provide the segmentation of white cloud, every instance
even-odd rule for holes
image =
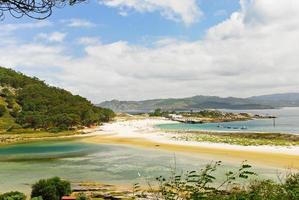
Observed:
[[[89,28],[94,27],[97,25],[87,20],[83,19],[71,19],[69,20],[65,20],[61,21],[66,23],[68,27],[79,28]]]
[[[82,37],[78,39],[78,44],[85,45],[95,45],[100,43],[100,39],[97,37]]]
[[[34,67],[33,73],[42,72],[40,77],[60,86],[85,96],[96,102],[109,99],[140,99],[170,97],[180,97],[200,94],[230,96],[248,96],[268,93],[298,91],[299,81],[298,77],[299,71],[298,65],[299,61],[299,15],[293,11],[299,9],[299,5],[296,0],[283,0],[284,4],[278,1],[274,1],[270,4],[264,4],[265,0],[241,0],[242,6],[241,10],[232,14],[229,19],[209,29],[203,39],[193,42],[171,39],[165,39],[155,42],[152,48],[133,45],[125,41],[120,41],[107,44],[97,43],[87,38],[81,40],[86,46],[84,50],[85,54],[78,57],[67,55],[67,48],[58,45],[12,44],[0,48],[0,64],[8,66],[21,66],[27,69]],[[44,73],[45,69],[59,69],[59,72]],[[280,6],[281,10],[277,10]]]
[[[50,33],[41,33],[37,35],[36,40],[42,41],[55,42],[63,42],[67,34],[66,33],[58,32],[54,32]]]
[[[177,21],[181,21],[187,25],[190,25],[194,23],[202,16],[202,12],[197,4],[196,0],[100,0],[100,3],[110,7],[115,7],[120,9],[120,15],[127,16],[129,10],[134,10],[141,13],[146,12],[153,12],[158,11],[164,17],[171,20]]]
[[[5,24],[1,24],[0,29],[0,35],[4,35],[9,34],[14,31],[30,29],[36,29],[43,28],[47,27],[52,26],[52,23],[48,21],[44,20],[46,21],[39,21],[35,23],[19,23]]]

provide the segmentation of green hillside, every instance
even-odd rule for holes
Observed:
[[[1,97],[0,98],[0,130],[6,130],[8,129],[12,126],[16,126],[15,120],[10,114],[7,109],[7,104],[5,98]]]
[[[68,91],[58,88],[50,86],[38,79],[29,77],[10,69],[0,67],[0,132],[10,131],[13,129],[28,129],[54,131],[70,130],[77,129],[85,126],[89,126],[109,121],[114,115],[112,110],[104,108],[96,107],[88,100],[78,95],[73,95]]]
[[[237,98],[231,97],[225,98],[214,96],[205,96],[199,95],[201,96],[197,96],[186,98],[177,98],[161,99],[157,99],[141,101],[121,101],[115,100],[102,102],[97,106],[108,108],[114,111],[119,112],[147,112],[152,111],[160,107],[163,110],[172,110],[181,111],[192,110],[215,109],[268,109],[275,108],[271,105],[261,103],[253,100],[242,98]]]

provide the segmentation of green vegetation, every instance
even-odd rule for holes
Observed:
[[[178,98],[162,99],[158,99],[139,101],[117,101],[119,100],[106,101],[99,104],[100,106],[111,109],[118,112],[129,112],[136,111],[141,112],[139,111],[147,112],[151,111],[157,108],[161,108],[163,110],[167,110],[184,111],[194,109],[192,110],[211,109],[239,109],[243,110],[252,109],[269,109],[274,108],[270,101],[259,101],[255,99],[247,98],[237,98],[231,97],[225,98],[214,96],[203,96],[195,96],[187,98]],[[285,104],[291,106],[294,104]]]
[[[32,200],[42,200],[44,199],[40,196],[41,197],[36,197],[30,199]]]
[[[43,200],[61,200],[62,196],[65,196],[70,194],[71,192],[71,187],[70,182],[62,180],[58,177],[53,177],[55,178],[46,179],[42,179],[40,180],[32,186],[32,190],[31,195],[32,198],[37,197],[42,197]]]
[[[169,114],[177,114],[177,112],[173,111],[167,111],[160,109],[162,108],[158,108],[153,111],[155,112],[151,112],[150,111],[149,116],[154,117],[169,117]]]
[[[187,122],[202,123],[217,122],[238,121],[252,120],[254,118],[268,118],[272,116],[267,116],[253,115],[246,113],[240,113],[224,112],[217,110],[204,110],[193,112],[192,110],[187,112],[166,111],[159,108],[154,110],[154,112],[150,112],[148,116],[159,117],[164,117],[176,120],[176,121]],[[177,118],[173,117],[173,113],[174,114],[181,117]]]
[[[209,164],[199,171],[191,171],[176,173],[174,169],[170,176],[166,177],[160,176],[156,178],[156,184],[148,183],[148,189],[141,187],[139,183],[134,184],[131,192],[125,191],[108,191],[106,185],[103,189],[103,193],[93,189],[89,191],[88,189],[83,192],[73,192],[72,194],[70,183],[57,177],[39,180],[32,187],[31,200],[60,200],[62,196],[72,195],[76,196],[77,200],[121,199],[126,200],[142,200],[146,199],[161,200],[250,200],[299,200],[299,173],[295,174],[288,174],[285,178],[281,178],[279,182],[275,182],[271,180],[263,180],[259,179],[257,174],[252,171],[252,167],[244,161],[238,169],[233,171],[229,170],[221,177],[217,171],[222,164],[220,160]],[[26,200],[25,195],[19,192],[10,192],[0,195],[0,200]]]
[[[89,198],[83,193],[79,193],[77,196],[76,200],[89,200]]]
[[[160,110],[162,109],[158,108],[154,110],[154,112],[149,113],[149,116],[154,117],[159,117],[166,116],[170,113]]]
[[[237,114],[229,112],[224,112],[216,110],[201,110],[203,111],[193,112],[181,112],[180,114],[187,117],[191,117],[208,118],[233,118],[237,116],[238,115],[243,116],[245,118],[249,118],[252,116],[248,115],[250,114],[244,113]]]
[[[71,130],[79,128],[83,126],[89,126],[109,121],[110,119],[114,117],[114,112],[108,109],[97,107],[84,98],[78,95],[73,95],[69,92],[65,90],[50,86],[41,81],[36,78],[31,78],[10,69],[0,68],[0,128],[2,132],[6,130],[10,131],[20,129],[46,130],[52,132],[58,132],[62,130]]]
[[[6,110],[6,106],[2,105],[0,105],[0,117],[1,117],[5,114]]]
[[[177,140],[192,141],[202,142],[223,143],[239,145],[248,146],[270,145],[275,146],[284,146],[299,145],[299,136],[291,134],[268,133],[238,133],[216,132],[210,132],[192,131],[180,133],[172,137]]]
[[[14,191],[16,192],[8,192],[0,195],[0,200],[26,200],[26,198],[25,194],[24,194],[20,192]]]
[[[169,179],[161,176],[157,178],[158,184],[158,189],[149,188],[149,193],[154,199],[165,200],[241,200],[295,200],[299,199],[299,174],[289,174],[284,181],[277,183],[270,180],[260,180],[250,179],[257,175],[251,171],[251,166],[243,162],[239,169],[235,171],[228,171],[225,175],[225,180],[219,181],[215,174],[219,165],[221,165],[220,161],[206,165],[206,167],[199,171],[190,171],[183,174],[182,173],[178,174],[174,173]],[[137,187],[138,191],[134,198],[137,199],[141,196],[144,196],[144,192]],[[134,186],[136,189],[136,184]]]
[[[11,116],[7,108],[7,104],[5,100],[5,98],[0,96],[0,107],[2,107],[2,116],[0,113],[0,132],[3,132],[1,131],[6,130],[12,127],[16,127],[18,125],[15,122],[15,118]]]

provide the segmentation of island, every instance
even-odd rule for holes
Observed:
[[[158,108],[153,112],[149,113],[150,116],[158,116],[167,118],[174,121],[185,123],[189,123],[193,124],[200,123],[217,123],[224,122],[243,121],[257,119],[274,119],[277,117],[270,115],[263,115],[247,113],[238,113],[228,112],[212,109],[206,110],[208,109],[197,111],[184,111],[180,112],[174,111],[162,111],[162,110]]]

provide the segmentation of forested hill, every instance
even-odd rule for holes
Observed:
[[[104,108],[96,107],[86,99],[78,95],[73,95],[67,91],[56,87],[52,87],[46,84],[42,81],[36,78],[29,77],[10,69],[0,67],[0,132],[6,129],[17,128],[29,128],[51,130],[65,130],[78,128],[84,126],[89,126],[109,121],[114,115],[112,110]]]
[[[117,112],[147,112],[152,111],[160,107],[163,110],[175,110],[177,111],[182,110],[186,110],[217,109],[267,109],[274,108],[273,106],[248,99],[236,98],[233,97],[223,98],[215,96],[193,96],[195,97],[183,98],[157,99],[141,101],[120,101],[116,100],[101,102],[103,103],[98,104],[99,106],[109,108]]]
[[[97,104],[102,107],[109,108],[115,111],[128,112],[145,112],[152,111],[160,107],[163,110],[185,110],[216,109],[267,109],[285,107],[299,107],[299,93],[282,93],[280,94],[274,94],[258,96],[255,96],[247,98],[241,98],[229,97],[225,98],[216,96],[204,96],[200,95],[187,98],[180,98],[158,99],[139,101],[119,101],[117,100],[107,101]]]

